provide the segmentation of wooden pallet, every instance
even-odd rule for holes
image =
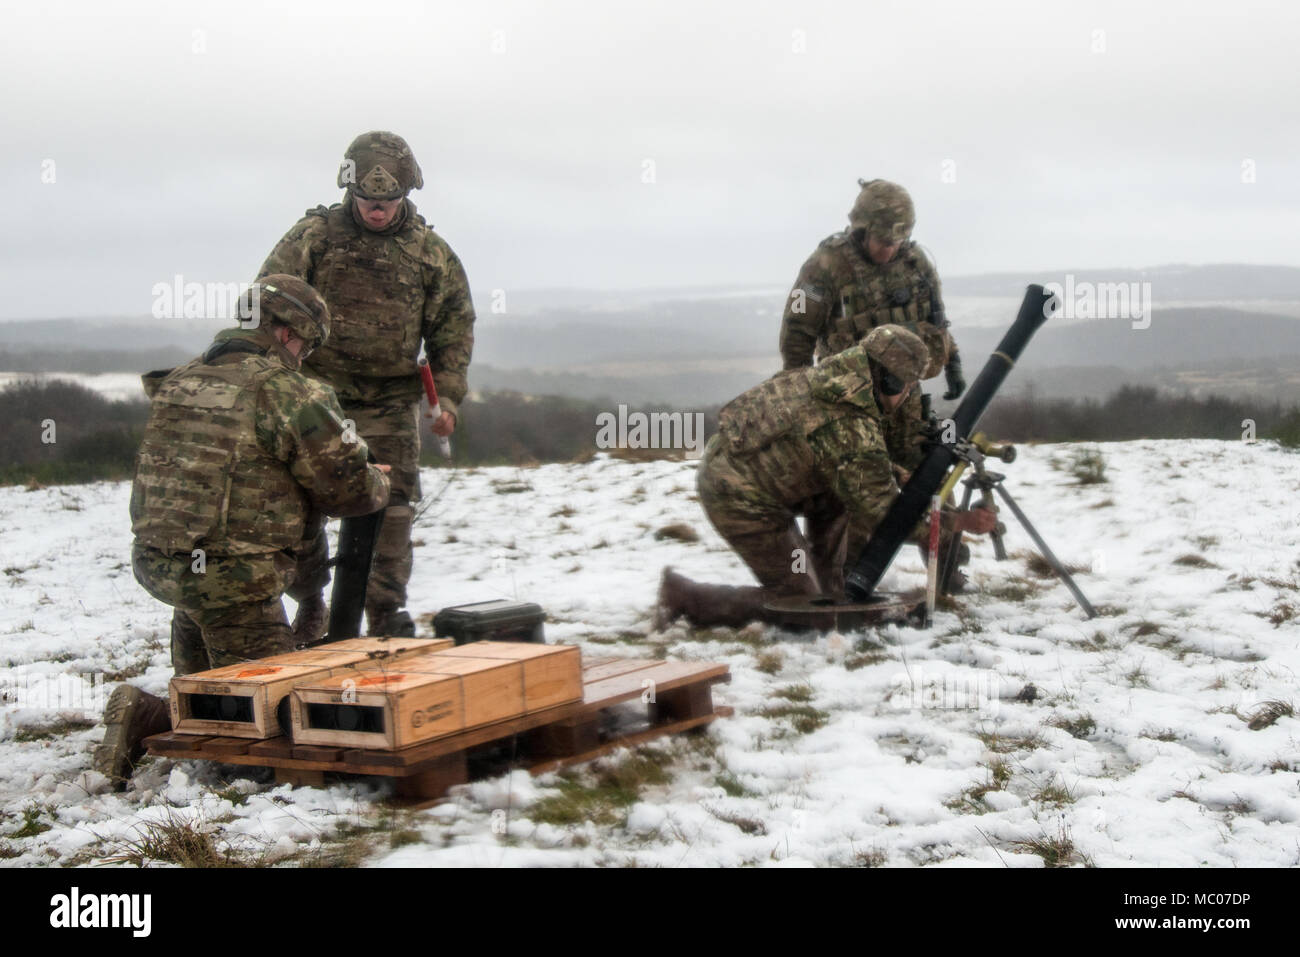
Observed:
[[[675,662],[622,658],[585,658],[583,665],[584,696],[581,702],[557,706],[394,751],[385,751],[295,744],[285,736],[263,740],[167,732],[144,739],[150,754],[178,759],[206,759],[222,763],[274,767],[278,783],[320,786],[326,772],[395,777],[398,798],[409,803],[431,803],[452,786],[469,781],[467,759],[471,751],[514,739],[515,761],[536,775],[587,761],[621,747],[633,746],[661,736],[693,730],[732,713],[730,708],[713,706],[712,684],[731,681],[726,664]],[[648,724],[622,731],[610,727],[616,705],[644,700]]]

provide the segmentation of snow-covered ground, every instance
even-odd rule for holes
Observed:
[[[1028,540],[1008,514],[1011,560],[997,564],[987,541],[975,545],[970,590],[928,628],[802,638],[767,629],[649,632],[659,568],[668,563],[697,579],[746,584],[749,575],[713,532],[693,498],[693,463],[598,460],[584,464],[425,473],[427,510],[419,520],[411,607],[418,612],[499,596],[537,601],[549,612],[548,640],[579,644],[587,655],[652,655],[729,662],[734,680],[715,695],[736,710],[701,736],[661,740],[639,758],[626,752],[569,776],[505,775],[459,789],[428,811],[392,813],[382,806],[387,786],[372,779],[291,790],[250,769],[156,759],[139,770],[128,792],[112,794],[87,769],[102,726],[81,727],[121,677],[161,694],[170,676],[166,610],[135,585],[129,567],[128,485],[0,490],[0,684],[5,692],[0,740],[0,858],[11,864],[87,862],[116,857],[154,821],[194,821],[218,847],[250,859],[304,863],[348,860],[390,865],[637,865],[855,864],[1037,867],[1054,854],[1097,866],[1300,865],[1300,723],[1286,714],[1256,731],[1247,724],[1265,702],[1297,703],[1300,603],[1297,593],[1299,457],[1270,445],[1203,441],[1104,444],[1107,482],[1079,486],[1064,465],[1075,450],[1067,445],[1023,448],[1008,485],[1062,559],[1083,568],[1077,579],[1102,616],[1087,622],[1062,584],[1031,573]],[[894,588],[921,584],[921,561],[908,549],[885,582]],[[697,529],[698,543],[654,539],[656,529],[680,521]],[[1015,697],[1029,683],[1038,690],[1034,701]]]

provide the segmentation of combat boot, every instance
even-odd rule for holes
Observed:
[[[396,637],[415,638],[415,625],[409,613],[404,609],[392,609],[394,610],[369,612],[367,616],[370,626],[369,635],[375,637]]]
[[[320,643],[326,634],[329,610],[322,594],[318,592],[306,596],[300,602],[292,625],[295,644],[300,647],[309,647]]]
[[[763,609],[764,593],[762,588],[755,586],[742,587],[699,584],[666,568],[662,574],[654,624],[655,630],[663,630],[678,618],[684,618],[697,627],[725,626],[740,627],[755,621],[768,620]]]
[[[133,686],[124,684],[118,687],[109,698],[104,713],[106,729],[103,742],[96,748],[93,759],[93,768],[108,777],[118,791],[122,789],[144,751],[142,742],[148,736],[171,730],[167,701]]]

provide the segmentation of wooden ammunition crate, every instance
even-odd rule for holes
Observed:
[[[481,642],[401,660],[388,675],[393,681],[365,685],[342,674],[296,687],[291,706],[293,740],[298,743],[393,750],[461,731],[518,717],[532,711],[581,700],[583,694],[581,656],[577,647]],[[454,696],[448,690],[447,681],[454,681],[460,690]],[[460,704],[453,715],[446,713],[453,699]]]
[[[421,654],[453,647],[450,639],[413,639],[363,638],[341,641],[171,679],[169,691],[171,723],[174,731],[192,734],[217,734],[237,737],[266,738],[288,733],[288,706],[285,700],[295,684],[325,678],[337,673],[391,668],[395,661]]]
[[[524,711],[529,712],[582,699],[582,664],[580,650],[575,646],[542,645],[493,641],[480,641],[439,651],[438,658],[455,657],[520,661],[523,671]]]

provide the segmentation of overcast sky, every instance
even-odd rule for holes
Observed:
[[[475,292],[543,287],[625,288],[733,284],[788,285],[819,240],[843,227],[861,176],[893,179],[909,187],[919,210],[914,236],[934,253],[942,274],[1211,262],[1300,264],[1300,7],[1281,3],[707,2],[240,3],[48,3],[10,7],[0,44],[5,109],[0,131],[9,225],[0,235],[1,318],[149,314],[153,284],[173,277],[220,282],[250,280],[272,245],[310,206],[338,201],[335,173],[347,142],[367,129],[391,129],[408,138],[424,170],[426,186],[412,199],[463,259]]]

